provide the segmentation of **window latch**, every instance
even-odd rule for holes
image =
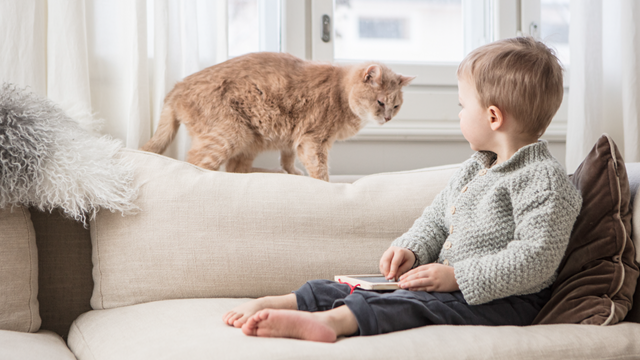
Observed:
[[[331,26],[330,19],[329,15],[323,15],[322,18],[322,38],[321,36],[322,41],[326,43],[330,41],[330,36]]]

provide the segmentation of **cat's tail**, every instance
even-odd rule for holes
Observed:
[[[159,124],[153,136],[140,150],[162,154],[172,141],[179,128],[180,124],[177,118],[174,110],[170,103],[165,103],[160,116]]]

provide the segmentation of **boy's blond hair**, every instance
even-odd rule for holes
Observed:
[[[514,117],[519,124],[521,132],[539,137],[543,134],[560,106],[563,96],[563,82],[562,67],[553,50],[541,42],[529,37],[519,37],[497,41],[480,47],[471,52],[459,65],[457,73],[458,78],[465,78],[474,82],[479,98],[480,104],[486,108],[492,105],[496,106],[502,111]]]

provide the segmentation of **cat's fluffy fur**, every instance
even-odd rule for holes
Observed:
[[[402,103],[402,87],[408,85],[413,78],[396,74],[383,64],[373,63],[350,66],[340,66],[303,60],[284,53],[253,53],[229,60],[196,73],[179,82],[166,97],[158,128],[152,138],[141,150],[162,153],[171,142],[181,122],[186,126],[192,137],[192,145],[186,161],[205,168],[215,170],[226,163],[226,170],[233,172],[251,172],[253,159],[262,151],[272,149],[281,150],[281,166],[286,173],[303,174],[294,165],[296,153],[312,178],[328,180],[328,152],[334,141],[348,138],[354,135],[368,122],[383,124],[396,115]]]

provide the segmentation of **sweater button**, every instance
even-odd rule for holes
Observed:
[[[455,206],[451,206],[450,211],[452,215],[455,214],[456,208]]]
[[[463,193],[467,191],[468,187],[469,186],[464,186],[461,191],[461,193]]]
[[[446,241],[444,244],[444,249],[448,249],[447,250],[451,248],[452,244],[450,241]]]
[[[449,262],[448,259],[446,259],[443,261],[443,265],[448,266],[449,266]]]
[[[482,176],[486,174],[487,172],[487,170],[485,169],[483,169],[479,171],[479,175]]]
[[[451,225],[449,231],[450,235],[451,234],[453,233],[453,229],[454,229],[453,225]]]

